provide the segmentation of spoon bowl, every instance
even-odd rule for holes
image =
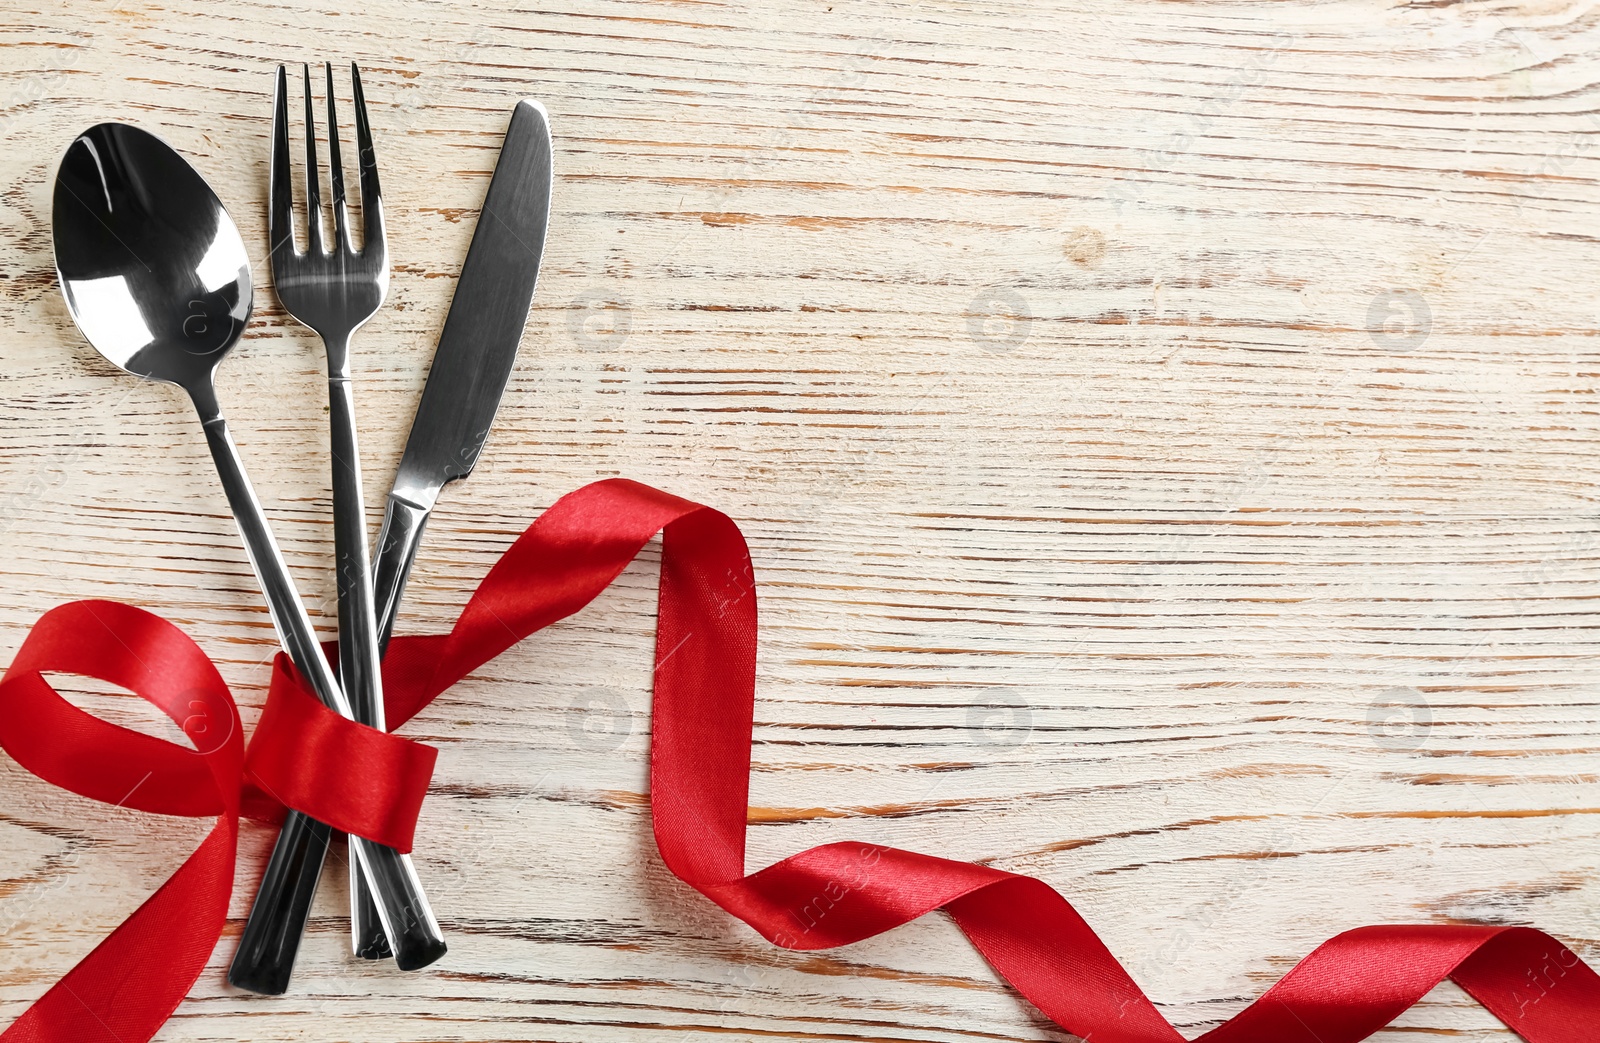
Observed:
[[[130,125],[107,122],[90,128],[73,140],[60,161],[54,187],[52,219],[56,269],[71,316],[90,343],[114,365],[141,377],[177,384],[191,391],[208,389],[214,367],[241,336],[252,311],[252,282],[248,257],[238,229],[209,185],[179,153],[157,136]]]

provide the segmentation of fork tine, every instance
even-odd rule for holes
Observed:
[[[331,198],[338,249],[347,252],[352,251],[347,222],[346,196],[340,146],[340,131],[336,114],[334,85],[331,62],[325,62],[327,119],[329,131],[329,147],[331,190]]]
[[[276,263],[279,249],[286,249],[290,256],[295,254],[291,175],[287,121],[286,68],[279,64],[276,79],[269,184],[269,239],[270,253]]]
[[[319,182],[320,178],[315,145],[316,132],[308,65],[303,64],[303,78],[306,125],[305,130],[306,158],[306,200],[309,250],[318,253],[325,252],[323,237],[322,216]]]
[[[385,227],[378,173],[359,71],[353,61],[351,67],[358,150],[358,169],[362,200],[363,234],[362,254],[375,250],[380,258],[386,254]]]

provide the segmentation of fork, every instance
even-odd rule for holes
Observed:
[[[377,311],[387,294],[388,263],[381,194],[359,71],[351,64],[362,216],[362,246],[355,250],[350,235],[331,63],[325,63],[329,169],[335,243],[325,244],[309,66],[303,66],[306,119],[306,252],[296,250],[290,168],[285,67],[277,70],[270,178],[269,236],[273,282],[286,312],[321,336],[328,370],[341,681],[357,722],[384,728],[379,648],[350,374],[349,344],[353,333]],[[279,837],[228,977],[238,986],[279,993],[285,990],[331,834],[330,827],[292,811]],[[408,855],[357,836],[350,836],[353,947],[362,957],[389,955],[361,950],[358,911],[375,907],[382,934],[401,969],[417,969],[439,959],[447,948]]]

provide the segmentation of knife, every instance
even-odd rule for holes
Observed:
[[[529,314],[546,237],[552,193],[552,144],[546,111],[539,102],[525,99],[516,104],[442,332],[386,507],[372,571],[380,653],[386,649],[424,527],[445,483],[468,476],[480,455],[507,384]],[[353,863],[350,877],[353,945],[357,955],[372,959],[388,958],[390,949],[365,880]],[[374,719],[362,722],[383,729],[382,706]]]

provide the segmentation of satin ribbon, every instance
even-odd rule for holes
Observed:
[[[225,923],[235,861],[244,745],[235,703],[212,663],[187,635],[150,613],[110,601],[82,601],[56,607],[38,620],[0,683],[0,744],[27,770],[56,786],[105,803],[157,814],[219,818],[208,836],[161,888],[0,1035],[6,1043],[89,1043],[148,1040],[179,1004],[205,966]],[[40,676],[47,671],[99,678],[131,690],[156,706],[186,731],[193,749],[116,726],[72,706]]]
[[[1182,1039],[1065,899],[1039,879],[864,842],[823,844],[745,876],[744,853],[756,645],[756,602],[747,545],[731,519],[712,509],[618,478],[584,487],[558,501],[508,549],[476,591],[449,635],[395,640],[384,665],[388,718],[397,727],[471,671],[538,629],[576,612],[606,588],[656,532],[663,532],[651,755],[651,801],[657,846],[671,871],[775,944],[796,950],[825,949],[875,935],[944,908],[1001,975],[1063,1029],[1094,1043],[1180,1043]],[[220,817],[211,834],[164,886],[0,1037],[15,1041],[145,1040],[158,1029],[202,970],[224,922],[239,814],[277,814],[277,798],[362,835],[407,846],[433,757],[415,744],[349,723],[320,708],[281,660],[246,765],[231,699],[212,665],[188,638],[149,613],[108,602],[79,602],[42,616],[0,684],[0,742],[21,764],[49,782],[99,800],[162,814]],[[1209,1043],[1355,1043],[1383,1027],[1448,977],[1531,1043],[1590,1043],[1600,1037],[1600,977],[1555,938],[1530,928],[1463,925],[1378,925],[1346,932],[1323,944],[1239,1015],[1199,1037]],[[41,670],[100,676],[140,693],[186,727],[197,751],[121,729],[70,707],[40,676]],[[295,754],[310,743],[316,759]]]

